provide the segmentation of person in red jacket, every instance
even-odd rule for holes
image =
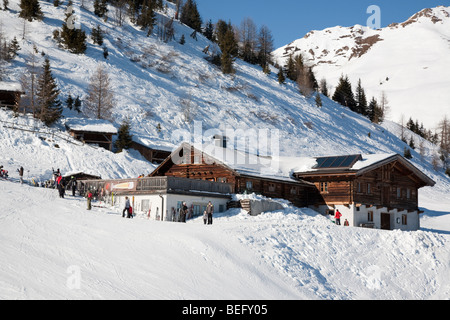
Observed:
[[[340,223],[340,219],[342,216],[342,215],[338,209],[337,208],[335,215],[336,226],[337,225],[341,225]]]

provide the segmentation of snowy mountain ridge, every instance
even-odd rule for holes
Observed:
[[[329,86],[332,93],[341,75],[348,75],[354,88],[360,78],[367,95],[378,99],[382,92],[386,93],[391,111],[390,119],[399,123],[402,115],[408,120],[411,117],[424,123],[425,127],[434,130],[445,115],[449,116],[450,84],[450,75],[446,70],[450,70],[450,7],[439,6],[435,8],[424,9],[402,23],[393,23],[385,28],[374,30],[365,26],[357,25],[350,27],[337,26],[318,31],[311,31],[302,38],[295,41],[274,51],[274,55],[279,64],[283,65],[290,54],[301,53],[307,64],[312,66],[318,80],[325,78]],[[433,110],[433,112],[423,112],[423,110]]]

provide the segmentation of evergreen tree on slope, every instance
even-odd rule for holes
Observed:
[[[48,58],[46,58],[44,63],[43,70],[38,80],[37,97],[38,102],[39,118],[47,125],[51,125],[61,117],[62,111],[61,103],[58,97],[60,92],[54,79],[51,72],[50,63]]]

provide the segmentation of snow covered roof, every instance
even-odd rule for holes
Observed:
[[[295,176],[300,177],[311,175],[319,175],[323,173],[353,173],[357,175],[361,175],[369,171],[391,162],[398,161],[400,162],[428,185],[430,186],[434,186],[435,182],[410,162],[399,154],[392,153],[390,154],[376,154],[358,155],[357,161],[350,164],[350,165],[342,167],[333,167],[317,168],[318,164],[320,164],[320,159],[324,159],[325,157],[315,158],[298,158],[299,163],[309,163],[309,165],[304,166],[302,170],[295,170]],[[327,158],[334,158],[332,157],[326,157]]]
[[[106,120],[91,119],[73,118],[67,118],[65,125],[69,130],[76,131],[90,132],[103,133],[117,134],[118,130],[116,129],[112,123]]]
[[[220,147],[213,144],[196,145],[192,146],[187,143],[183,143],[179,148],[172,153],[172,161],[177,161],[173,158],[182,150],[189,150],[193,147],[203,156],[203,160],[207,163],[218,163],[226,166],[241,175],[253,176],[263,178],[295,183],[302,183],[308,184],[310,183],[293,178],[294,168],[299,168],[295,158],[289,157],[268,157],[260,156],[233,149]]]
[[[14,82],[8,82],[0,81],[0,91],[7,91],[18,92],[22,92],[22,87],[20,83]]]

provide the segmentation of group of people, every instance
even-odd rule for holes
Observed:
[[[0,178],[8,179],[9,177],[8,171],[4,169],[3,170],[3,165],[0,165]],[[19,174],[20,183],[23,184],[24,169],[21,165],[21,167],[17,169],[17,171]]]
[[[67,189],[72,190],[72,196],[76,197],[75,196],[75,195],[77,188],[77,182],[74,176],[73,176],[68,180],[62,176],[59,169],[56,170],[58,171],[53,171],[54,180],[54,184],[57,190],[58,190],[59,196],[60,198],[64,198],[66,190]]]
[[[337,225],[341,225],[340,218],[341,220],[342,215],[338,209],[337,209],[335,213],[335,224]],[[347,219],[345,219],[344,226],[349,226],[349,223]]]

